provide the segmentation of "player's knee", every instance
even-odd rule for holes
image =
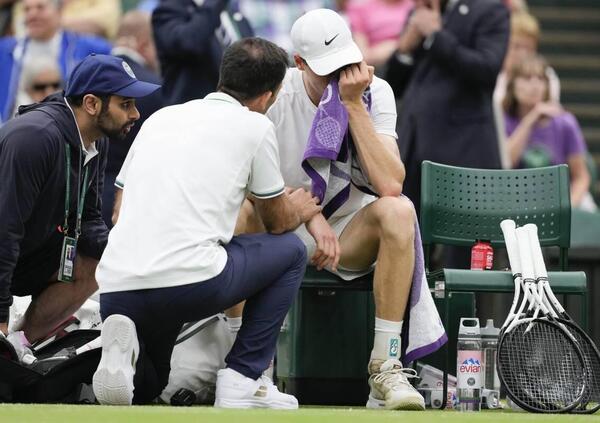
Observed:
[[[298,236],[293,233],[288,233],[289,241],[294,259],[294,263],[300,266],[305,266],[307,261],[307,251],[306,247],[304,243]]]
[[[374,202],[374,211],[382,237],[390,238],[402,243],[408,242],[412,242],[414,238],[414,229],[416,217],[415,210],[411,202],[407,199],[403,197],[383,197]]]

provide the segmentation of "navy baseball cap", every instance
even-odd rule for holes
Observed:
[[[114,56],[98,54],[91,54],[82,61],[75,67],[70,76],[66,86],[65,93],[66,97],[90,94],[113,94],[125,97],[137,98],[147,96],[161,87],[158,85],[138,80],[128,64],[123,59]]]

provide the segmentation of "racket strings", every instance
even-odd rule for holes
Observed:
[[[563,331],[551,324],[536,322],[532,325],[527,322],[522,322],[505,335],[498,352],[498,359],[501,366],[504,382],[517,403],[521,403],[537,411],[558,411],[571,408],[578,403],[582,395],[585,384],[584,378],[586,374],[581,357],[578,353],[577,348]]]
[[[587,372],[586,379],[586,388],[580,404],[575,411],[584,412],[594,412],[600,409],[600,358],[597,350],[591,340],[585,335],[581,329],[577,328],[574,324],[567,322],[563,322],[575,339],[581,351]]]

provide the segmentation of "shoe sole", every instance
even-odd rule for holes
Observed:
[[[278,401],[271,401],[267,402],[258,400],[247,400],[249,399],[241,400],[229,399],[217,398],[214,403],[214,407],[219,408],[241,409],[258,408],[263,408],[283,410],[287,410],[298,409],[298,405],[294,404],[294,405]]]
[[[101,335],[102,345],[102,356],[98,367],[93,376],[93,391],[99,403],[109,405],[131,405],[133,398],[133,377],[135,373],[135,364],[139,350],[139,346],[134,322],[123,316],[112,315],[104,322]],[[131,356],[135,357],[132,364]]]
[[[393,402],[388,404],[383,400],[379,400],[374,398],[370,395],[367,403],[365,408],[374,409],[399,410],[404,410],[421,411],[425,410],[424,399],[416,397],[403,399],[400,401]]]

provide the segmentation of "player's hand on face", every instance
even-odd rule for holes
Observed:
[[[293,208],[298,212],[300,219],[303,223],[307,221],[317,214],[321,212],[321,208],[318,204],[318,198],[313,196],[311,193],[302,188],[298,188],[289,193],[288,196]]]
[[[367,63],[363,61],[357,64],[353,64],[341,70],[339,80],[339,86],[341,99],[345,103],[357,103],[361,102],[362,95],[371,83],[373,79],[374,71],[374,67],[366,64]]]
[[[310,264],[321,270],[326,267],[330,267],[334,271],[336,271],[340,258],[341,251],[339,241],[336,234],[322,214],[318,214],[311,219],[306,225],[307,230],[315,240],[316,248],[314,255],[311,257]]]

